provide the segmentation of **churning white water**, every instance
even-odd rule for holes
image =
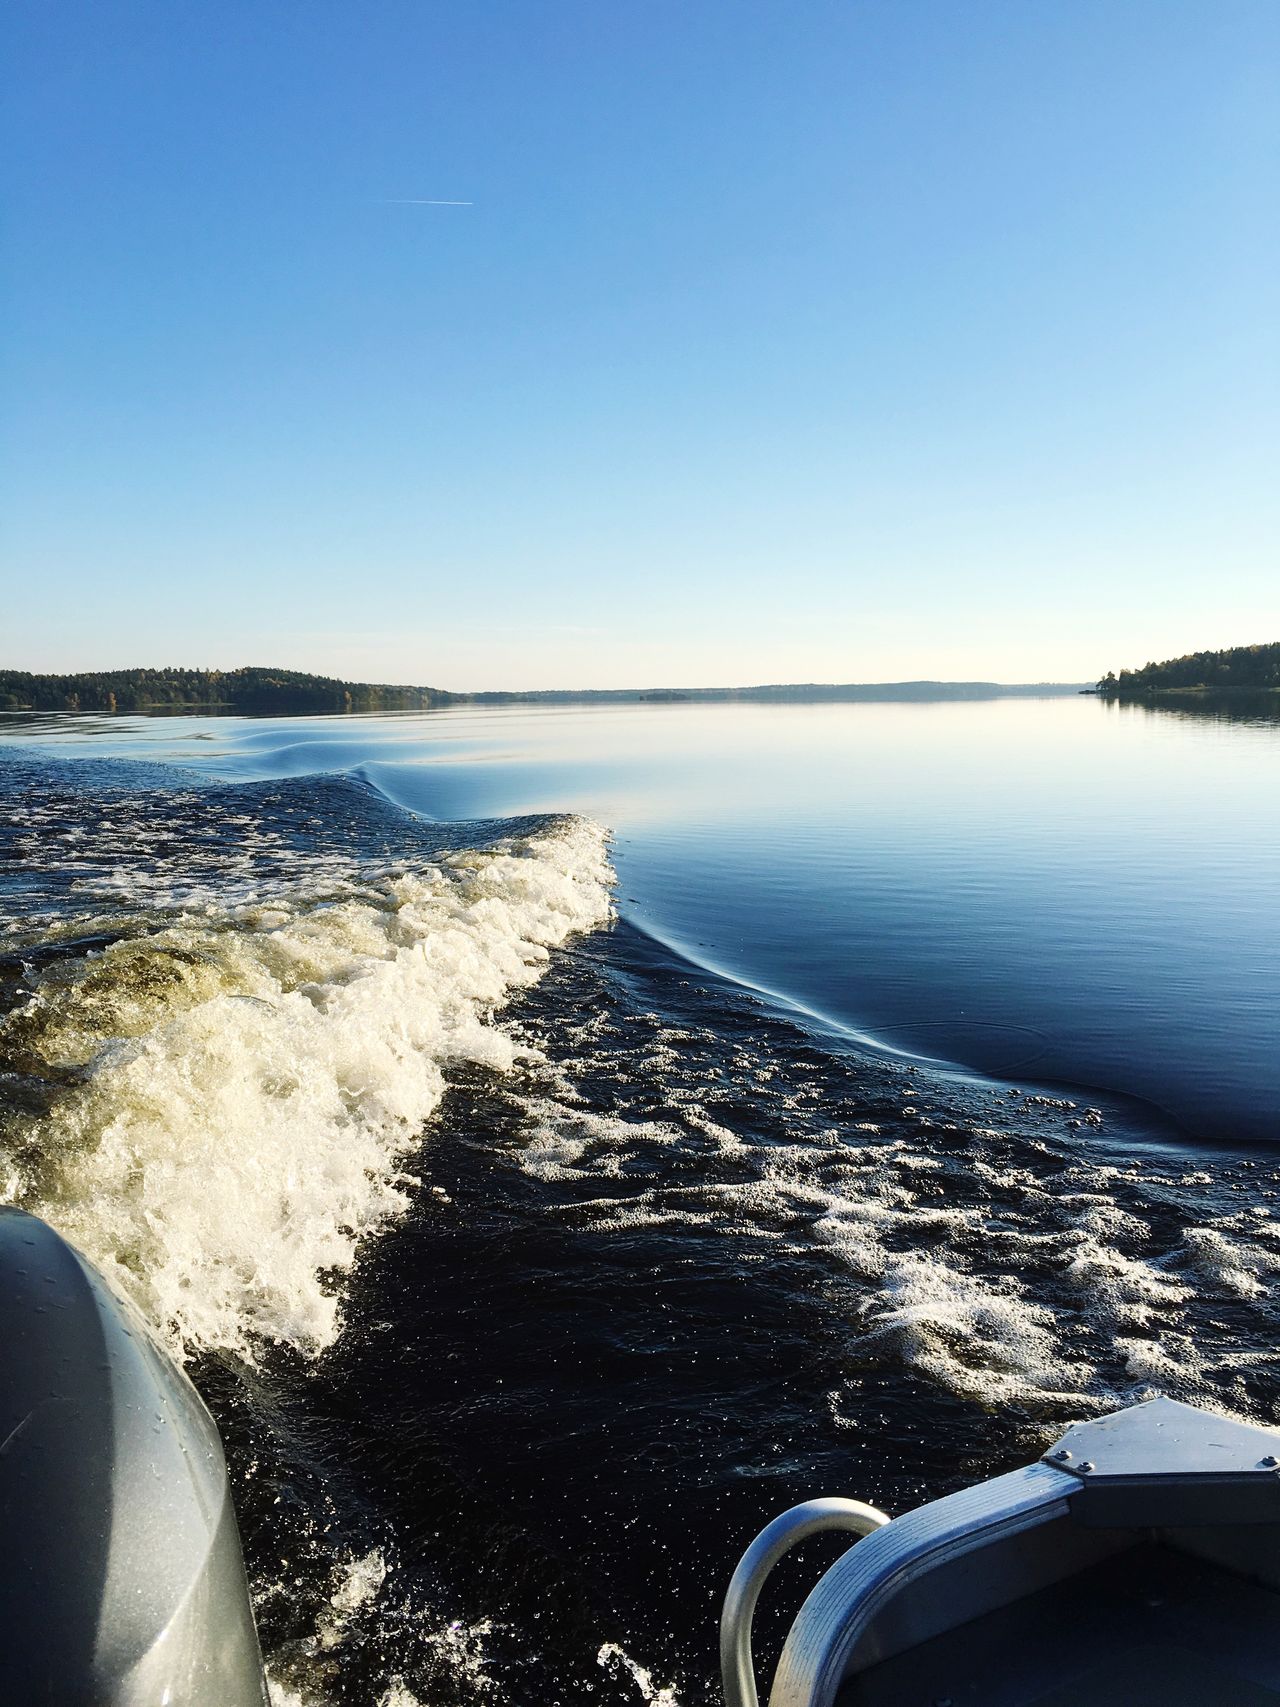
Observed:
[[[399,1163],[442,1096],[447,1063],[463,1060],[510,1068],[514,1046],[494,1018],[509,993],[536,982],[553,948],[609,917],[611,876],[603,830],[582,818],[563,818],[486,846],[277,894],[269,902],[224,906],[209,901],[89,954],[56,961],[35,978],[28,999],[0,1023],[0,1048],[60,1087],[41,1116],[7,1121],[2,1197],[38,1212],[67,1234],[187,1350],[229,1348],[251,1357],[259,1341],[284,1341],[307,1351],[332,1343],[340,1320],[339,1296],[325,1277],[350,1269],[361,1239],[399,1213],[406,1202]]]

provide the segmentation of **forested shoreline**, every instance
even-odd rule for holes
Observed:
[[[1149,663],[1140,669],[1106,673],[1097,684],[1098,692],[1109,698],[1141,697],[1165,693],[1280,692],[1280,641],[1190,654],[1157,663]]]
[[[347,713],[428,710],[453,705],[638,701],[671,702],[691,701],[816,702],[1014,697],[1079,691],[1074,684],[910,681],[872,684],[782,684],[733,688],[552,690],[455,692],[435,687],[354,682],[275,667],[246,667],[225,671],[169,667],[55,674],[0,669],[0,711],[112,713],[215,710],[250,715],[301,713]],[[1096,684],[1098,694],[1113,699],[1230,693],[1280,693],[1280,642],[1196,653],[1103,676]]]
[[[119,712],[222,709],[252,714],[279,712],[355,712],[429,709],[453,702],[458,696],[434,688],[348,682],[285,669],[248,667],[229,671],[165,668],[41,675],[17,670],[0,670],[0,710],[23,711]]]
[[[247,667],[229,671],[168,668],[52,674],[0,669],[0,711],[113,713],[216,710],[247,715],[422,710],[461,705],[741,701],[759,703],[833,703],[868,701],[953,700],[1077,693],[1078,684],[909,681],[871,684],[779,684],[733,688],[549,690],[457,692],[431,687],[359,683],[276,668]]]

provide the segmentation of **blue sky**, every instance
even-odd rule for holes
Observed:
[[[1080,679],[1160,655],[1280,636],[1280,7],[1272,0],[505,0],[217,0],[13,0],[3,24],[9,98],[0,148],[4,208],[0,663],[41,669],[256,662],[461,688],[959,677]]]

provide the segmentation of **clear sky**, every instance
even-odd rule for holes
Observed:
[[[460,688],[950,678],[1080,679],[1178,651],[1280,637],[1280,7],[1276,0],[102,0],[11,0],[4,14],[5,112],[0,664],[37,669],[259,663]]]

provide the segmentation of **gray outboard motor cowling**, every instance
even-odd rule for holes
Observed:
[[[115,1293],[93,1266],[45,1223],[20,1211],[0,1208],[0,1701],[65,1707],[265,1707],[267,1697],[223,1453],[215,1425],[195,1390],[134,1307]]]

